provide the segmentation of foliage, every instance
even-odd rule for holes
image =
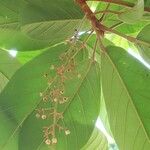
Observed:
[[[115,0],[47,0],[28,0],[24,1],[20,0],[1,0],[0,4],[0,105],[0,150],[96,150],[150,150],[150,144],[150,63],[150,4],[149,0],[125,0],[121,1]],[[17,56],[13,57],[10,55],[12,50],[17,50]],[[99,126],[97,120],[101,120],[105,130]],[[110,137],[113,141],[110,142]]]

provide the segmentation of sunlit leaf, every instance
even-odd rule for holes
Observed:
[[[87,143],[81,150],[108,150],[108,143],[106,138],[101,131],[100,131],[96,128],[95,128],[88,142]]]
[[[150,43],[150,29],[150,24],[148,25],[142,29],[142,31],[138,34],[137,39],[144,41],[148,43]],[[137,47],[138,45],[139,52],[146,62],[147,61],[149,63],[150,63],[150,44],[149,45],[149,46],[146,46],[141,44],[139,45],[138,43]]]

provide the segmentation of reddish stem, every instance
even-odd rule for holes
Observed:
[[[130,36],[128,36],[117,31],[111,28],[109,28],[99,22],[99,21],[95,16],[95,14],[91,11],[86,2],[86,0],[76,0],[77,4],[78,3],[82,10],[85,14],[89,20],[90,20],[93,27],[96,32],[98,38],[100,38],[104,36],[104,32],[107,31],[118,35],[124,38],[133,43],[137,43],[142,44],[149,46],[149,43],[148,43],[144,41],[142,41]]]
[[[92,26],[97,33],[102,36],[104,36],[104,30],[101,23],[99,23],[99,21],[95,16],[91,10],[88,6],[86,2],[86,0],[76,0],[77,4],[79,5],[86,16],[91,22]]]

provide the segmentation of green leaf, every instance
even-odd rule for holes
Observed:
[[[106,138],[102,133],[101,131],[96,128],[95,128],[90,138],[87,143],[81,150],[108,150],[108,142]]]
[[[3,25],[7,25],[5,26],[10,25],[12,25],[14,23],[18,23],[19,13],[19,9],[23,3],[23,0],[21,3],[20,0],[15,0],[11,1],[7,0],[2,0],[4,1],[0,1],[0,26]]]
[[[101,69],[102,67],[102,87],[107,110],[110,124],[111,130],[118,146],[119,146],[119,149],[128,150],[134,150],[132,149],[141,150],[150,150],[150,125],[149,127],[150,122],[149,118],[150,114],[149,104],[150,90],[150,71],[143,65],[137,60],[130,56],[123,48],[116,47],[110,46],[112,47],[107,47],[107,51],[101,54],[102,64]]]
[[[6,51],[0,50],[0,94],[8,82],[9,80],[15,72],[20,66],[19,62],[14,58],[11,57]],[[0,111],[0,134],[0,148],[3,141],[4,143],[7,137],[8,139],[8,137],[15,125],[14,126],[14,122],[10,122],[9,118],[8,120],[8,115],[10,114],[6,114],[2,111]],[[14,149],[17,150],[18,140],[17,142],[17,138],[15,135],[14,139],[9,141],[6,147],[7,148],[2,150]],[[4,107],[2,106],[0,105],[0,107]]]
[[[42,50],[32,51],[20,52],[17,53],[17,57],[16,57],[19,62],[23,64],[24,64],[28,62],[36,57],[42,53],[46,51],[46,49]]]
[[[124,22],[128,23],[129,24],[133,24],[140,20],[142,18],[144,11],[144,0],[138,0],[136,5],[131,9],[127,9],[126,11],[118,15],[119,19],[123,21]]]
[[[97,119],[99,112],[99,98],[100,94],[99,92],[100,88],[99,79],[99,74],[96,74],[98,67],[96,64],[90,64],[86,62],[82,64],[81,63],[78,69],[80,70],[82,77],[83,78],[79,81],[75,79],[72,80],[71,83],[66,84],[66,93],[68,93],[70,98],[70,104],[65,106],[64,106],[60,110],[58,107],[59,113],[61,110],[64,115],[64,117],[63,121],[59,121],[58,123],[65,127],[69,129],[71,133],[67,136],[66,136],[63,131],[62,133],[58,131],[57,136],[58,142],[56,146],[56,149],[61,150],[80,149],[87,142],[90,137],[95,126],[95,123]],[[36,111],[31,114],[31,115],[25,122],[21,130],[19,141],[19,146],[20,150],[36,150],[37,148],[42,149],[44,148],[42,147],[47,147],[44,142],[42,129],[44,126],[51,125],[53,122],[49,120],[45,122],[41,120],[36,119],[35,114],[36,116]],[[28,136],[32,131],[32,135],[30,137]],[[41,107],[42,103],[39,107],[40,109]],[[85,74],[83,72],[86,70]]]
[[[117,27],[115,29],[120,32],[126,34],[132,34],[132,36],[134,32],[137,36],[137,32],[139,32],[143,27],[149,23],[148,21],[139,21],[137,22],[135,23],[137,24],[132,24],[124,23]],[[145,20],[146,18],[148,16],[145,16]]]
[[[150,45],[149,47],[141,44],[139,45],[140,44],[137,45],[139,52],[143,58],[146,62],[150,63]],[[146,26],[145,26],[138,35],[137,38],[138,39],[142,41],[144,41],[148,43],[150,43],[150,24]]]
[[[109,134],[110,135],[112,136],[112,131],[111,133],[110,125],[108,117],[108,114],[106,108],[106,104],[105,103],[103,94],[101,92],[101,99],[100,112],[99,116],[106,130]]]
[[[8,52],[1,50],[0,51],[0,94],[1,92],[6,85],[9,80],[15,72],[18,68],[19,70],[20,65],[18,61],[14,58],[9,55]]]
[[[0,40],[0,47],[3,48],[10,50],[11,49],[15,49],[18,51],[37,50],[47,47],[49,43],[48,42],[36,40],[29,37],[23,34],[20,29],[21,23],[21,19],[20,21],[21,15],[20,13],[26,3],[26,2],[18,0],[14,0],[10,2],[9,0],[4,0],[0,2]]]
[[[66,45],[62,44],[57,46],[50,49],[26,64],[20,69],[16,73],[12,78],[6,87],[3,91],[0,97],[0,110],[9,115],[7,116],[9,120],[15,121],[15,126],[12,130],[9,136],[3,139],[2,147],[5,147],[10,139],[9,138],[13,138],[12,134],[13,134],[22,126],[20,134],[19,145],[20,150],[23,149],[29,149],[33,150],[39,146],[43,139],[42,126],[41,128],[42,122],[35,118],[35,109],[41,101],[39,94],[47,85],[47,81],[43,78],[43,74],[48,71],[51,65],[58,66],[62,63],[58,56],[65,52],[69,47]],[[66,150],[65,147],[67,146],[72,148],[72,144],[76,147],[82,147],[87,141],[92,133],[94,126],[99,113],[100,82],[95,82],[99,80],[99,69],[96,63],[91,64],[91,60],[84,61],[85,57],[81,57],[82,53],[77,54],[77,62],[81,62],[78,68],[77,66],[79,72],[81,72],[81,79],[75,78],[66,84],[68,92],[71,98],[71,103],[68,105],[64,105],[63,112],[66,107],[66,111],[64,113],[64,120],[66,127],[68,127],[71,132],[68,139],[63,133],[58,136],[59,140],[58,147],[62,147]],[[54,76],[54,71],[49,75]],[[68,146],[64,141],[68,140]],[[34,133],[29,136],[28,135],[32,132]],[[22,124],[25,119],[27,120],[23,123],[23,127]],[[81,139],[78,137],[83,136]],[[45,146],[44,144],[40,146]],[[97,71],[97,74],[94,73]],[[81,132],[84,131],[84,134]]]
[[[16,124],[12,121],[10,121],[10,117],[8,120],[8,115],[10,114],[6,114],[2,112],[0,112],[0,123],[1,121],[0,126],[0,134],[1,132],[0,137],[0,146],[1,148],[4,143],[5,143],[12,132],[13,129],[14,131]],[[18,150],[18,133],[17,131],[15,135],[13,135],[13,138],[7,142],[7,144],[5,148],[3,146],[3,150],[11,150],[9,149],[14,150]]]
[[[68,38],[72,37],[76,28],[78,28],[78,26],[83,16],[80,9],[75,3],[73,0],[66,0],[62,1],[58,0],[50,0],[52,1],[47,0],[43,2],[42,0],[28,0],[28,3],[24,8],[21,13],[22,15],[22,31],[26,34],[30,36],[31,38],[49,42],[49,44],[54,44],[67,39]]]
[[[42,49],[49,46],[49,42],[36,40],[34,39],[32,39],[26,35],[23,34],[20,30],[21,29],[15,29],[9,28],[11,29],[3,28],[5,29],[0,29],[0,47],[8,50],[15,49],[18,51],[30,51]]]
[[[144,0],[144,3],[145,7],[150,7],[150,1],[148,0]]]
[[[0,72],[0,93],[6,85],[9,80]]]

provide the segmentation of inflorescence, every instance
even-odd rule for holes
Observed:
[[[36,109],[36,118],[38,118],[44,120],[49,120],[50,124],[48,126],[44,126],[43,129],[43,130],[44,136],[43,134],[45,144],[49,145],[54,144],[55,144],[59,141],[58,140],[56,136],[56,131],[64,131],[65,136],[66,135],[68,135],[71,133],[69,129],[59,124],[59,120],[63,120],[64,116],[63,117],[63,112],[59,112],[58,107],[62,106],[66,103],[69,103],[69,98],[65,93],[65,81],[71,79],[72,76],[76,75],[77,78],[80,78],[82,74],[76,73],[76,63],[74,57],[78,52],[79,48],[78,50],[75,46],[73,46],[66,52],[60,55],[59,59],[62,61],[61,65],[57,66],[56,66],[52,64],[49,68],[50,72],[53,71],[55,72],[55,76],[52,78],[49,73],[45,73],[43,76],[47,81],[47,86],[44,92],[40,92],[39,94],[42,100],[43,105],[44,104],[49,104],[44,106],[48,106],[49,107],[40,108]]]

